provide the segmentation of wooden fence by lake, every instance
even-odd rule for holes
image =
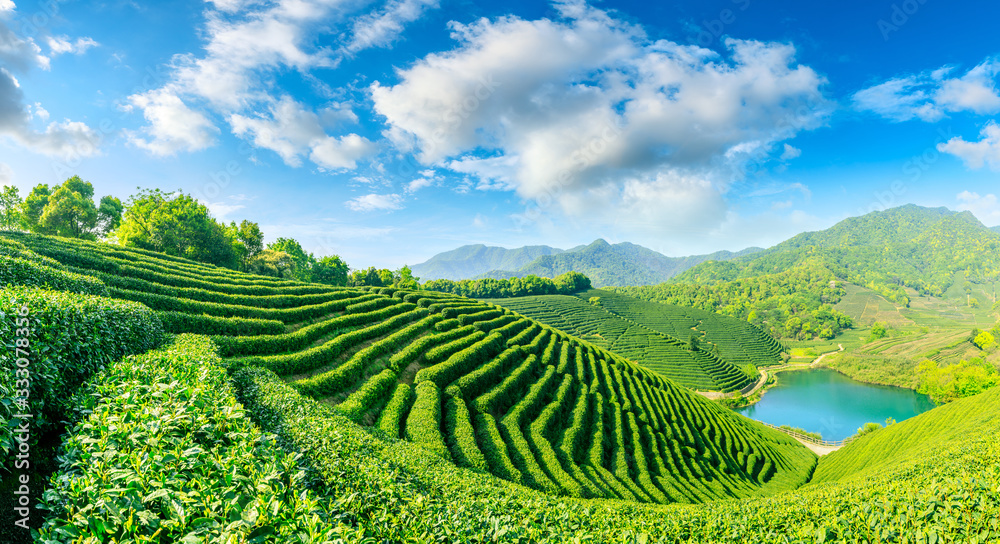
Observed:
[[[788,429],[779,427],[769,423],[764,422],[757,420],[753,420],[766,426],[774,429],[794,437],[800,440],[821,446],[839,448],[853,441],[855,437],[849,437],[845,439],[837,441],[833,441],[823,440]]]

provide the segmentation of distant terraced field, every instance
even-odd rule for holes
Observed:
[[[759,374],[755,367],[773,364],[780,360],[781,345],[766,333],[741,320],[697,309],[644,301],[602,290],[590,290],[574,295],[551,295],[488,300],[576,336],[624,357],[692,389],[727,392],[739,390],[754,382]],[[700,346],[695,352],[689,349],[688,342],[693,335],[699,340]],[[594,297],[599,298],[597,304],[587,302]]]

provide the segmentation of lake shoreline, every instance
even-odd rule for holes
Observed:
[[[874,384],[853,380],[850,376],[825,366],[795,365],[780,372],[808,370],[815,372],[793,372],[777,380],[784,387],[776,388],[770,384],[766,394],[751,404],[732,408],[738,414],[777,426],[786,425],[821,434],[825,440],[839,440],[870,422],[880,423],[888,419],[902,421],[935,407],[933,400],[910,389],[882,384]]]

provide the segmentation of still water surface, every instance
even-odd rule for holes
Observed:
[[[884,423],[888,417],[901,421],[929,410],[935,406],[929,397],[908,389],[867,384],[855,381],[831,369],[819,368],[807,370],[783,372],[778,374],[778,385],[766,392],[759,403],[737,410],[748,417],[776,425],[787,425],[821,433],[825,440],[841,440],[854,434],[867,422]]]

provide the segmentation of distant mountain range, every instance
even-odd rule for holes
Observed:
[[[513,249],[480,245],[468,245],[435,256],[429,260],[411,267],[413,274],[422,280],[443,279],[459,280],[464,279],[521,277],[532,275],[552,278],[569,271],[576,271],[588,276],[595,287],[654,284],[663,282],[692,267],[709,260],[726,260],[759,252],[761,248],[749,248],[739,252],[721,251],[710,254],[681,257],[669,257],[644,247],[626,242],[612,245],[601,238],[592,243],[564,250],[547,246],[529,246]]]

